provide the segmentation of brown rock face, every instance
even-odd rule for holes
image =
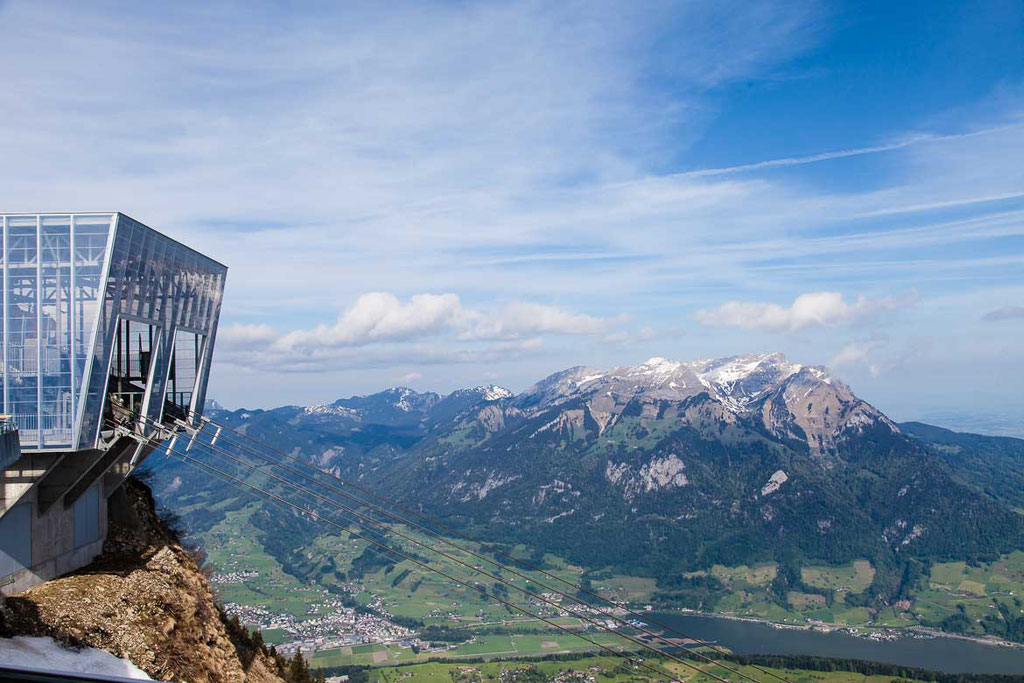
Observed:
[[[130,479],[111,499],[110,531],[101,558],[90,566],[7,599],[3,608],[2,625],[8,634],[49,636],[72,645],[96,647],[126,658],[158,680],[181,680],[195,682],[283,682],[273,659],[228,622],[217,604],[209,583],[192,554],[182,547],[175,533],[158,519],[149,489],[141,483]]]

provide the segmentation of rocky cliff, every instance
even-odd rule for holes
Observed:
[[[194,554],[182,546],[176,533],[158,517],[149,488],[140,481],[130,480],[111,498],[109,534],[101,558],[87,567],[7,599],[0,611],[0,635],[31,635],[51,637],[70,646],[99,648],[129,660],[154,679],[199,682],[283,682],[279,665],[263,645],[224,615]]]

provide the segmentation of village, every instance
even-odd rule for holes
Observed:
[[[308,612],[319,616],[302,620],[289,613],[272,613],[263,607],[226,603],[225,609],[229,615],[237,616],[242,623],[263,632],[277,630],[289,633],[289,639],[276,646],[282,654],[291,654],[300,649],[305,653],[361,644],[406,642],[411,646],[416,639],[415,631],[392,622],[387,617],[346,606],[339,598],[331,598],[324,602],[311,605]]]

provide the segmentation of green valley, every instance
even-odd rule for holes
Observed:
[[[262,629],[266,641],[289,651],[299,644],[316,665],[325,667],[400,664],[438,659],[530,657],[597,650],[594,645],[500,603],[498,597],[523,606],[562,627],[603,644],[621,648],[623,639],[600,631],[569,611],[566,602],[546,587],[568,590],[567,586],[539,572],[521,568],[523,579],[466,554],[454,553],[471,567],[431,554],[425,549],[403,541],[403,551],[413,550],[453,578],[447,579],[350,536],[321,533],[300,550],[306,572],[298,575],[262,549],[253,519],[257,506],[250,504],[228,511],[224,519],[200,535],[220,596],[244,620]],[[868,591],[877,572],[868,560],[856,560],[841,566],[807,565],[798,570],[800,585],[779,592],[780,569],[777,564],[718,566],[661,580],[575,566],[549,553],[540,558],[546,572],[574,585],[586,582],[591,589],[622,605],[614,613],[627,617],[624,607],[640,612],[696,611],[804,627],[843,628],[859,631],[928,626],[976,636],[1013,636],[999,626],[1022,612],[1019,597],[1024,595],[1024,552],[1016,551],[993,562],[970,566],[963,562],[937,563],[921,577],[908,600],[881,610],[853,604]],[[450,630],[457,636],[428,648],[410,648],[414,637],[359,635],[346,644],[333,643],[329,630],[318,628],[328,611],[341,609],[370,611],[414,630],[430,627]],[[481,579],[478,569],[490,571],[510,585],[546,596],[553,604],[525,597],[495,580]],[[533,553],[522,545],[503,549],[512,556],[533,562]],[[425,545],[440,543],[410,528],[400,530]],[[472,551],[491,557],[479,544],[471,544]],[[585,619],[605,620],[597,614],[585,614]]]

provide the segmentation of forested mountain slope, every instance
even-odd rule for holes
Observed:
[[[217,411],[212,417],[251,436],[445,520],[449,524],[494,542],[526,544],[540,551],[549,550],[587,567],[606,567],[655,577],[722,564],[732,565],[774,561],[790,566],[812,561],[836,564],[867,557],[878,567],[878,592],[894,598],[909,566],[920,568],[935,560],[979,560],[1024,546],[1024,480],[1019,473],[1024,441],[964,435],[916,424],[898,426],[823,368],[796,364],[777,353],[685,362],[654,358],[640,365],[601,370],[579,366],[551,375],[518,395],[498,387],[479,387],[442,396],[399,388],[319,406],[285,407],[267,411]],[[161,475],[182,503],[221,498],[228,494],[179,464],[167,463]],[[266,542],[280,548],[274,529],[287,527],[289,543],[301,543],[301,534],[290,521],[269,519]],[[190,522],[202,526],[220,516],[229,505],[191,507]]]

